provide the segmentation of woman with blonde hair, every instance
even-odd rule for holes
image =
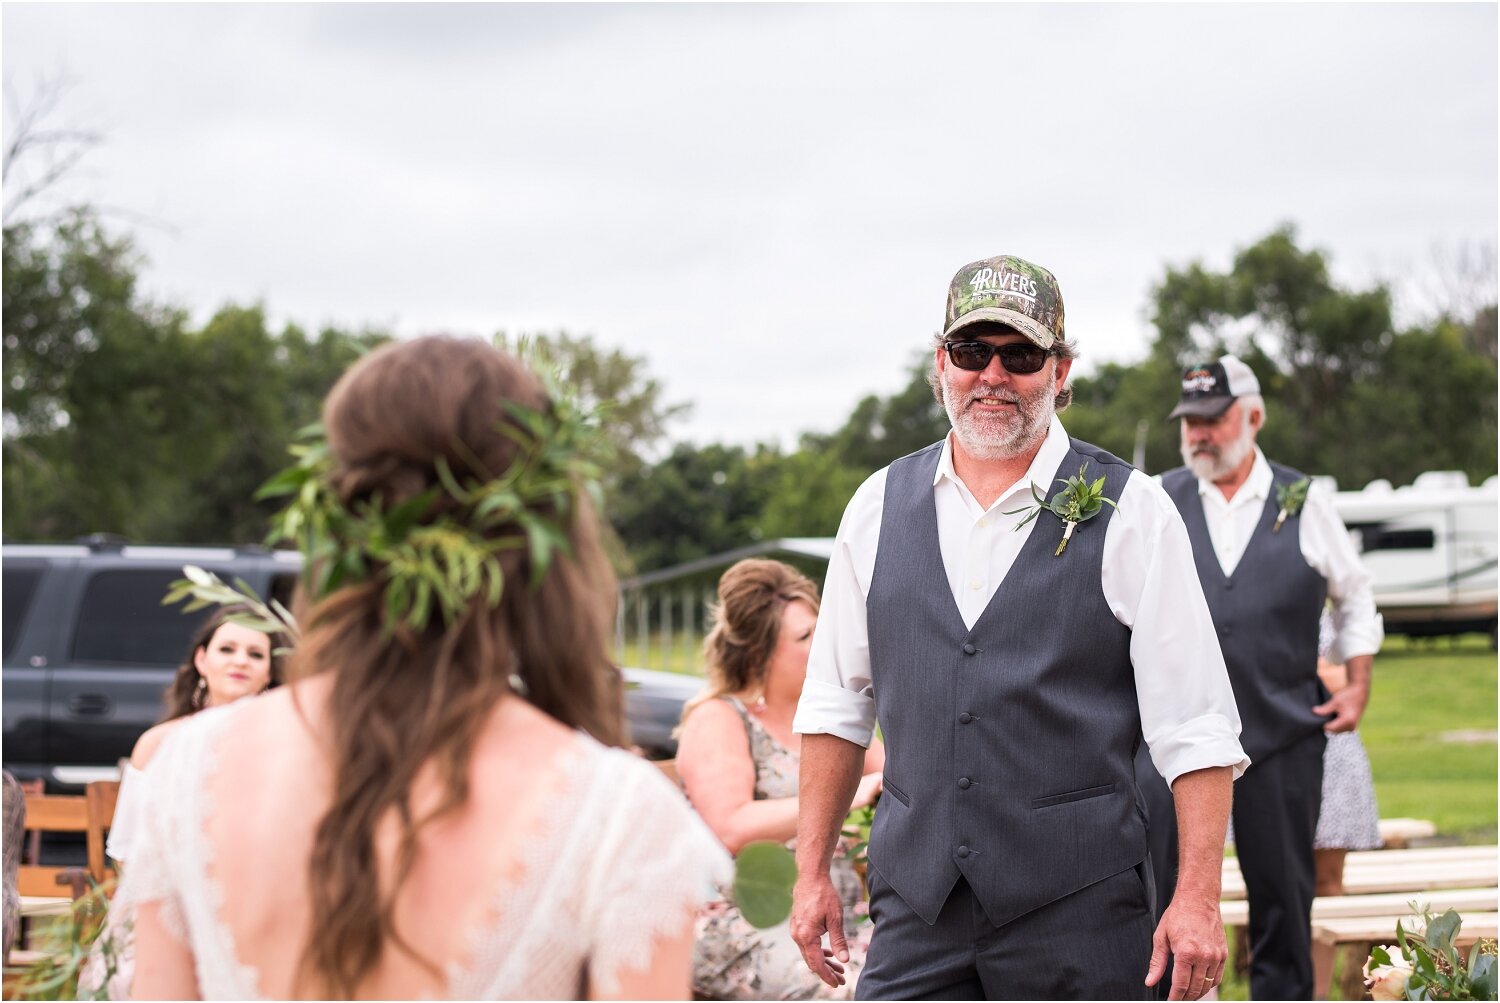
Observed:
[[[324,440],[302,446],[298,465],[272,483],[293,497],[278,523],[309,559],[297,603],[302,635],[289,663],[290,683],[262,698],[195,714],[164,742],[152,763],[154,803],[126,879],[139,906],[135,992],[145,998],[686,998],[694,908],[728,865],[724,854],[659,771],[623,750],[622,686],[607,654],[614,588],[588,495],[587,428],[519,362],[482,341],[433,337],[389,344],[354,364],[324,401]]]
[[[816,585],[794,568],[774,560],[744,560],[729,568],[720,579],[712,627],[703,647],[709,685],[684,707],[676,764],[692,804],[731,853],[756,840],[792,841],[797,827],[799,737],[791,727],[803,684],[820,601]],[[699,911],[694,966],[694,991],[701,997],[721,1000],[851,998],[871,927],[859,918],[866,898],[847,845],[834,862],[833,876],[844,902],[850,950],[845,985],[832,990],[808,970],[785,925],[757,931],[741,915],[726,893]],[[885,751],[878,740],[869,748],[853,807],[869,806],[878,794]]]

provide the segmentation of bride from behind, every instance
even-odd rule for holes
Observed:
[[[327,453],[314,447],[303,456],[301,485],[281,525],[297,530],[308,561],[299,615],[304,632],[288,668],[291,684],[258,699],[200,713],[166,740],[152,765],[160,780],[126,881],[139,908],[135,994],[143,998],[687,998],[694,909],[726,875],[727,857],[659,770],[625,751],[621,684],[607,651],[614,595],[571,426],[528,369],[484,342],[433,336],[386,346],[354,365],[324,401]]]

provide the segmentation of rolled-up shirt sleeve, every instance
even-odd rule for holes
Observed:
[[[881,470],[866,480],[856,492],[845,511],[831,556],[808,663],[807,674],[792,729],[799,734],[831,734],[867,748],[874,736],[876,717],[869,656],[866,600],[873,571],[884,497],[885,471]]]
[[[1331,495],[1321,484],[1313,483],[1302,510],[1299,542],[1305,561],[1327,581],[1334,635],[1332,646],[1327,654],[1328,660],[1341,665],[1351,657],[1377,654],[1384,639],[1383,620],[1377,610],[1373,592],[1373,577],[1361,560],[1347,528],[1338,514]]]
[[[1188,535],[1178,511],[1159,484],[1134,471],[1121,494],[1118,512],[1111,519],[1105,542],[1102,583],[1105,597],[1118,620],[1132,630],[1130,646],[1143,734],[1154,764],[1169,784],[1185,772],[1228,765],[1237,779],[1250,764],[1238,740],[1241,724],[1216,631],[1199,581]]]

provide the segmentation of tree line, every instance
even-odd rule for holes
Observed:
[[[7,222],[3,234],[3,529],[10,541],[68,540],[102,531],[137,541],[246,544],[262,540],[270,508],[251,499],[255,488],[287,462],[286,445],[299,427],[316,420],[321,399],[347,365],[391,334],[373,329],[270,327],[262,305],[226,306],[199,327],[177,306],[148,302],[138,288],[143,263],[128,235],[112,232],[85,206],[47,223]],[[1154,473],[1178,464],[1177,429],[1166,421],[1184,365],[1233,351],[1258,372],[1270,415],[1260,440],[1270,456],[1354,488],[1380,477],[1402,484],[1424,469],[1458,469],[1476,481],[1496,473],[1496,308],[1493,288],[1411,326],[1397,328],[1387,285],[1347,290],[1333,281],[1326,254],[1302,246],[1287,226],[1238,251],[1227,271],[1196,264],[1166,268],[1147,305],[1156,336],[1144,359],[1105,364],[1074,380],[1075,404],[1062,416],[1069,432],[1129,459],[1142,447],[1144,467]],[[668,430],[687,416],[686,406],[669,402],[643,360],[565,331],[524,338],[586,402],[606,402],[615,458],[606,478],[606,512],[621,542],[621,571],[646,571],[777,537],[831,535],[854,488],[874,470],[943,436],[949,424],[926,382],[930,353],[914,347],[907,385],[889,396],[869,395],[832,432],[805,432],[795,447],[671,443]]]

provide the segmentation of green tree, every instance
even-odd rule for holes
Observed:
[[[4,531],[12,539],[66,539],[92,532],[117,533],[130,539],[166,542],[258,542],[265,534],[268,507],[250,501],[255,487],[287,462],[285,447],[296,428],[316,419],[322,396],[352,360],[384,337],[375,332],[348,334],[329,330],[312,339],[293,327],[278,337],[268,331],[262,309],[228,307],[195,332],[182,312],[147,303],[137,293],[138,260],[128,239],[109,235],[88,211],[78,211],[52,231],[19,224],[4,229]]]
[[[750,455],[742,447],[713,444],[700,447],[682,442],[660,461],[625,477],[610,500],[608,512],[611,523],[628,549],[635,567],[626,571],[645,572],[742,547],[765,537],[759,521],[769,495],[771,479],[765,475],[767,466],[775,463],[775,452],[764,448]]]
[[[768,497],[757,526],[764,538],[832,536],[836,534],[844,510],[856,489],[873,471],[846,465],[818,449],[804,448],[785,456],[766,457],[761,464],[770,472]]]
[[[869,394],[859,402],[850,416],[838,430],[827,436],[804,435],[802,449],[826,454],[839,464],[867,475],[897,459],[941,439],[949,430],[949,419],[935,398],[927,379],[932,363],[932,352],[923,350],[915,354],[908,370],[908,382],[888,398]]]
[[[1069,434],[1106,449],[1128,461],[1134,462],[1137,437],[1144,434],[1145,452],[1142,465],[1147,472],[1156,473],[1180,465],[1178,425],[1165,419],[1179,394],[1181,371],[1176,363],[1154,355],[1137,364],[1105,363],[1091,375],[1073,378],[1074,403],[1061,417]]]
[[[619,483],[620,479],[639,473],[648,458],[664,440],[670,423],[687,415],[689,404],[667,404],[659,381],[648,374],[644,358],[596,345],[591,337],[559,332],[510,336],[501,331],[496,337],[497,344],[551,370],[585,407],[602,406],[605,412],[605,430],[613,446],[614,462],[608,473],[609,488]]]

